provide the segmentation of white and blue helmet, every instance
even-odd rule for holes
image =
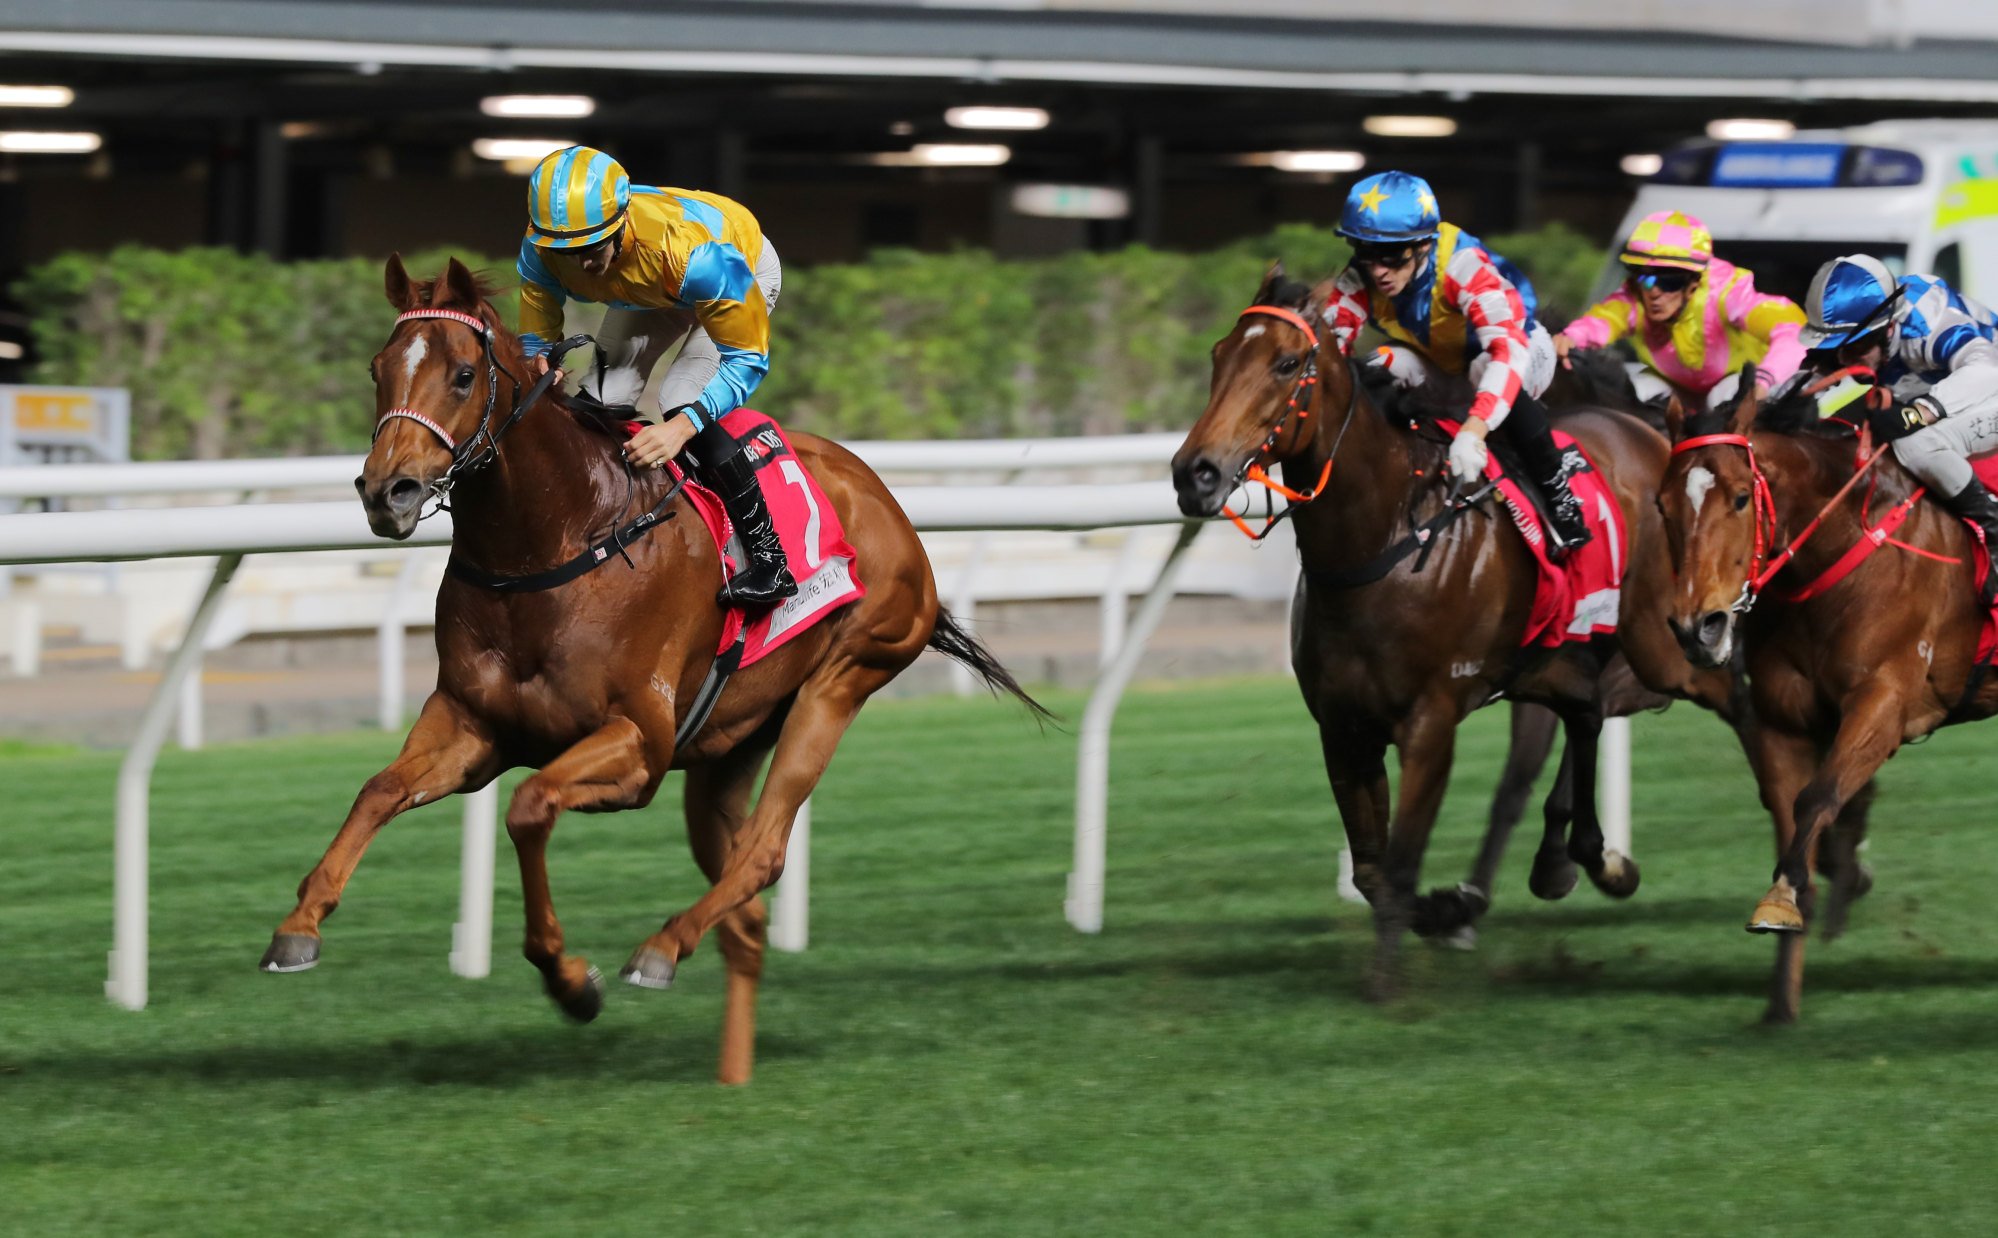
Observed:
[[[1865,254],[1838,257],[1819,267],[1810,286],[1805,303],[1807,321],[1800,333],[1800,343],[1808,350],[1839,347],[1883,329],[1892,324],[1895,305],[1902,298],[1898,283],[1883,261]]]

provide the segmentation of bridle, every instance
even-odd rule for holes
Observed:
[[[384,411],[377,420],[371,439],[377,439],[390,421],[405,418],[432,432],[452,453],[451,462],[442,475],[430,483],[431,496],[438,500],[437,506],[420,516],[420,520],[448,508],[448,495],[459,478],[487,467],[497,458],[501,440],[556,380],[561,360],[569,350],[592,340],[583,334],[563,340],[549,351],[549,371],[530,387],[496,361],[493,329],[482,317],[448,309],[419,309],[404,312],[396,318],[390,335],[405,322],[433,319],[454,322],[470,327],[478,336],[485,356],[488,392],[477,431],[461,445],[439,422],[414,407],[400,406]],[[498,395],[497,378],[503,371],[517,390],[527,389],[497,429],[492,423]]]
[[[1301,424],[1309,419],[1312,396],[1319,381],[1318,356],[1320,341],[1316,330],[1305,316],[1282,307],[1256,305],[1243,310],[1238,319],[1259,315],[1273,317],[1303,331],[1309,346],[1302,369],[1287,399],[1283,413],[1276,419],[1259,448],[1247,458],[1228,488],[1229,494],[1249,483],[1260,485],[1289,501],[1281,512],[1272,512],[1273,500],[1267,500],[1262,529],[1253,529],[1243,516],[1224,504],[1222,513],[1252,541],[1260,542],[1269,536],[1277,525],[1322,494],[1333,469],[1338,450],[1357,410],[1358,382],[1351,383],[1347,414],[1315,483],[1304,491],[1294,490],[1271,478],[1259,460],[1272,451],[1293,417]]]

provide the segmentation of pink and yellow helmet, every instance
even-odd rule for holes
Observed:
[[[1639,222],[1625,244],[1620,260],[1629,267],[1669,267],[1703,273],[1713,259],[1712,235],[1705,225],[1696,218],[1679,211],[1661,211],[1647,216]]]

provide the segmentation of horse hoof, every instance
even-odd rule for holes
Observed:
[[[669,989],[675,979],[676,963],[657,950],[643,945],[634,954],[621,971],[621,976],[626,982],[642,988],[661,990]]]
[[[575,994],[558,1002],[564,1014],[575,1022],[587,1024],[595,1020],[601,1013],[604,1007],[606,986],[603,976],[595,966],[589,966],[584,987]]]
[[[259,964],[260,970],[272,973],[294,973],[312,969],[320,959],[321,939],[315,935],[277,932]]]
[[[1602,852],[1602,862],[1600,868],[1590,874],[1592,881],[1601,892],[1610,897],[1620,899],[1628,898],[1636,892],[1640,884],[1641,874],[1635,861],[1614,850],[1606,849]]]
[[[1529,877],[1529,889],[1535,897],[1545,901],[1557,901],[1566,897],[1578,884],[1579,876],[1577,867],[1564,856],[1556,860],[1543,861],[1537,855]]]
[[[1451,888],[1436,888],[1429,895],[1416,899],[1410,927],[1419,936],[1427,938],[1453,935],[1470,926],[1489,908],[1489,900],[1482,890],[1466,882]]]
[[[1453,949],[1466,952],[1476,951],[1479,935],[1474,925],[1466,924],[1440,938],[1441,943]]]
[[[1753,933],[1802,933],[1805,928],[1805,921],[1800,911],[1791,903],[1766,899],[1759,903],[1746,926],[1746,931]]]

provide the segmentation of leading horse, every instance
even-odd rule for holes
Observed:
[[[1384,997],[1397,985],[1400,943],[1407,930],[1439,932],[1476,914],[1460,890],[1417,897],[1420,863],[1444,793],[1458,724],[1469,712],[1501,695],[1546,705],[1560,715],[1568,738],[1531,884],[1543,898],[1565,895],[1578,862],[1605,893],[1627,897],[1639,883],[1635,864],[1604,845],[1594,806],[1596,745],[1601,719],[1633,707],[1606,689],[1605,673],[1619,649],[1648,688],[1729,711],[1733,683],[1726,669],[1698,670],[1687,661],[1662,619],[1666,581],[1661,520],[1651,500],[1669,452],[1664,438],[1632,416],[1608,410],[1571,410],[1559,424],[1579,440],[1619,501],[1630,532],[1624,611],[1617,638],[1542,650],[1520,649],[1534,593],[1536,570],[1524,541],[1483,508],[1453,515],[1441,478],[1445,446],[1381,412],[1319,316],[1332,288],[1287,280],[1275,265],[1234,329],[1215,346],[1210,399],[1173,461],[1180,506],[1189,515],[1214,515],[1252,465],[1277,464],[1292,491],[1310,498],[1292,507],[1304,571],[1293,621],[1295,674],[1319,729],[1323,756],[1354,859],[1356,883],[1372,904],[1377,937],[1368,990]],[[1399,799],[1390,807],[1384,757],[1389,744],[1399,750]]]
[[[1750,915],[1748,930],[1779,935],[1766,1019],[1793,1022],[1800,1009],[1805,929],[1815,910],[1810,875],[1823,831],[1869,791],[1876,770],[1903,745],[1942,726],[1998,714],[1998,678],[1987,675],[1978,658],[1982,612],[1971,563],[1985,552],[1961,521],[1921,497],[1915,479],[1871,450],[1840,420],[1821,421],[1816,403],[1806,392],[1761,408],[1746,377],[1744,399],[1728,414],[1674,419],[1674,455],[1659,492],[1677,584],[1671,599],[1671,623],[1695,664],[1720,665],[1744,647],[1757,719],[1755,765],[1763,802],[1777,821],[1778,861],[1772,886]],[[1834,828],[1831,913],[1838,916],[1865,881],[1849,836]]]
[[[714,601],[723,577],[719,551],[685,495],[664,472],[632,473],[611,435],[585,424],[527,378],[527,359],[472,273],[454,258],[441,278],[415,283],[395,256],[385,266],[386,295],[400,316],[371,369],[377,392],[375,440],[356,485],[372,528],[383,537],[408,538],[430,498],[448,491],[453,517],[453,566],[437,598],[438,681],[396,760],[366,783],[324,857],[300,884],[297,906],[280,924],[261,966],[284,973],[312,967],[320,957],[321,932],[371,839],[393,816],[418,805],[485,786],[507,768],[538,767],[512,794],[505,825],[519,857],[526,916],[525,957],[541,971],[546,992],[568,1016],[588,1022],[602,1010],[604,980],[583,956],[567,952],[550,891],[544,853],[559,814],[645,807],[670,769],[686,768],[685,815],[692,852],[712,887],[637,947],[621,974],[639,986],[664,989],[707,932],[717,928],[728,977],[719,1074],[724,1083],[746,1083],[753,1065],[755,1000],[765,947],[765,911],[757,894],[780,876],[792,822],[862,704],[930,647],[967,665],[990,685],[1043,712],[994,658],[939,607],[930,566],[912,525],[874,472],[839,445],[800,432],[790,443],[839,513],[866,584],[865,595],[729,679],[705,724],[675,741],[715,658],[726,614]],[[604,566],[538,592],[492,586],[589,560],[612,536]],[[752,788],[767,756],[770,770],[752,808]]]

